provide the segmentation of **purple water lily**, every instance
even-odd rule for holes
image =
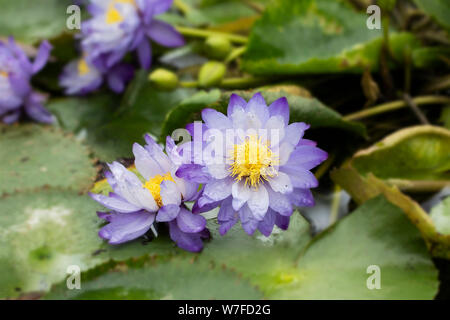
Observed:
[[[101,212],[97,215],[109,223],[99,231],[99,236],[109,241],[110,244],[118,244],[132,240],[143,235],[152,227],[155,222],[162,223],[167,222],[169,226],[171,239],[181,248],[194,252],[200,251],[203,247],[202,239],[209,237],[209,232],[206,228],[206,221],[204,217],[193,213],[186,209],[183,202],[195,200],[198,195],[198,184],[179,178],[175,175],[181,158],[180,151],[169,136],[166,141],[167,156],[160,147],[148,134],[145,138],[147,144],[143,147],[136,143],[132,146],[135,157],[135,166],[145,181],[141,181],[136,175],[117,162],[109,164],[110,171],[105,174],[108,182],[114,191],[107,196],[96,194],[89,194],[92,198],[112,211],[108,214]]]
[[[83,95],[91,92],[99,88],[102,84],[105,78],[112,91],[119,93],[123,91],[127,82],[128,82],[133,78],[134,70],[131,65],[120,63],[112,67],[106,72],[102,72],[89,62],[87,58],[80,58],[69,63],[64,69],[60,77],[59,82],[61,87],[65,88],[65,93],[69,95]]]
[[[46,41],[42,42],[38,50],[36,57],[32,63],[22,49],[14,42],[13,38],[9,38],[8,42],[4,42],[0,41],[0,119],[5,123],[10,124],[17,121],[22,114],[24,114],[36,121],[44,123],[51,123],[54,117],[44,108],[45,96],[34,91],[31,86],[30,81],[31,77],[42,69],[45,65],[48,59],[51,48],[51,45]]]
[[[303,138],[304,133],[310,126],[304,123],[289,123],[289,107],[287,99],[283,97],[275,101],[268,107],[261,94],[257,93],[247,102],[236,94],[231,95],[228,107],[227,116],[212,109],[203,109],[202,116],[204,123],[200,125],[202,133],[195,132],[195,124],[190,124],[187,128],[195,139],[183,150],[192,150],[191,163],[183,164],[176,173],[178,177],[204,184],[202,193],[192,209],[194,213],[204,212],[219,206],[218,221],[220,225],[219,232],[223,235],[240,220],[243,228],[250,236],[257,229],[266,236],[270,235],[275,224],[282,229],[287,229],[294,207],[313,206],[314,201],[310,188],[318,187],[318,181],[310,170],[322,162],[327,158],[327,153],[316,147],[314,142]],[[217,139],[208,140],[213,136],[229,137],[232,132],[232,138],[228,139],[217,148]],[[201,141],[203,158],[198,159],[199,152],[194,150]],[[205,156],[211,151],[211,143],[216,143],[213,158]]]
[[[82,23],[82,50],[89,55],[89,59],[102,71],[109,69],[120,61],[127,52],[137,51],[138,56],[141,66],[146,69],[150,68],[152,55],[149,39],[166,47],[176,47],[184,44],[184,39],[172,26],[155,18],[155,16],[165,12],[171,7],[173,0],[92,0],[88,8],[93,18]]]

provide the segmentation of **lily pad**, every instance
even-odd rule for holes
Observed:
[[[369,201],[332,227],[310,240],[307,223],[300,215],[294,214],[290,227],[286,232],[275,232],[268,239],[258,234],[252,238],[247,236],[237,227],[224,237],[216,236],[205,248],[199,258],[235,271],[262,290],[266,298],[277,299],[416,299],[432,299],[436,293],[438,288],[437,271],[428,255],[425,244],[416,228],[410,223],[401,210],[382,197],[378,197]],[[381,270],[381,290],[369,290],[366,285],[367,279],[370,275],[366,271],[370,265],[378,265]]]
[[[67,134],[56,128],[33,125],[21,125],[23,126],[0,127],[0,156],[2,160],[0,164],[0,194],[17,190],[30,190],[45,186],[66,188],[78,191],[87,190],[93,182],[97,172],[89,155],[88,149]]]
[[[353,72],[360,73],[367,69],[374,70],[378,69],[380,49],[383,41],[381,29],[369,29],[366,25],[367,15],[356,11],[343,1],[325,0],[277,0],[266,9],[261,19],[256,22],[250,35],[247,50],[243,58],[243,69],[256,75]],[[416,48],[420,45],[413,35],[406,33],[390,33],[390,48],[396,58],[401,60],[404,47]]]
[[[365,178],[353,167],[347,162],[343,167],[333,170],[330,175],[333,180],[347,191],[357,203],[361,204],[381,194],[383,194],[390,203],[402,209],[404,213],[420,232],[427,244],[431,254],[436,257],[440,257],[450,259],[450,235],[440,233],[437,228],[433,220],[423,209],[417,202],[407,195],[402,193],[396,186],[392,186],[381,180],[376,177],[370,172]],[[445,215],[444,222],[440,224],[445,225]]]
[[[53,38],[65,32],[71,31],[66,27],[66,19],[70,16],[66,14],[66,8],[74,2],[73,1],[65,0],[17,0],[13,1],[7,0],[0,0],[0,36],[14,36],[16,40],[27,43],[32,44],[41,40]]]
[[[96,235],[101,222],[94,213],[101,208],[87,196],[68,191],[46,190],[47,191],[18,193],[1,199],[0,204],[0,297],[14,297],[24,292],[48,290],[53,283],[63,280],[67,275],[67,268],[72,265],[78,266],[81,270],[85,270],[106,259],[95,254],[102,244],[102,240]]]
[[[251,17],[257,15],[256,11],[241,1],[231,0],[219,1],[189,0],[185,2],[190,5],[190,9],[187,12],[186,18],[191,23],[198,25],[210,25],[215,26],[234,21],[239,19]],[[255,2],[261,2],[261,0],[257,1]]]
[[[276,297],[288,299],[432,299],[436,294],[439,286],[438,273],[428,254],[425,244],[416,228],[411,224],[401,210],[382,197],[377,197],[367,202],[345,218],[313,240],[308,246],[304,254],[300,256],[297,268],[297,281],[289,284],[277,292]],[[373,283],[369,278],[374,270],[380,270],[380,285],[379,289],[366,285]]]
[[[371,172],[379,178],[384,179],[422,180],[439,181],[450,181],[450,131],[444,128],[432,126],[417,126],[400,130],[390,135],[370,148],[357,152],[350,163],[363,175]]]
[[[190,26],[207,26],[216,30],[231,32],[243,31],[247,31],[251,26],[259,15],[259,11],[264,9],[265,5],[271,0],[254,0],[251,4],[238,0],[185,0],[181,3],[176,1],[175,4],[183,13],[183,17],[177,14],[169,12],[161,15],[160,18],[174,24]]]
[[[81,275],[82,283],[81,290],[68,290],[64,283],[54,287],[51,293],[46,296],[47,299],[131,299],[184,299],[188,300],[195,299],[261,299],[263,295],[246,281],[239,278],[235,273],[223,269],[219,266],[209,265],[189,258],[175,257],[170,259],[151,259],[147,258],[121,263],[108,263]]]
[[[312,240],[309,240],[308,224],[296,213],[287,232],[276,231],[268,238],[257,234],[250,238],[237,226],[227,235],[221,238],[213,228],[213,241],[207,243],[202,253],[196,255],[188,253],[180,255],[159,255],[131,260],[125,263],[109,263],[82,274],[82,290],[68,290],[64,283],[58,284],[46,298],[53,299],[131,299],[205,299],[218,298],[251,299],[261,298],[286,299],[432,299],[438,290],[438,274],[427,252],[425,244],[416,228],[410,223],[400,209],[380,196],[367,202],[347,217]],[[377,266],[381,272],[380,289],[369,289],[367,285],[370,275],[367,271],[369,266]],[[253,288],[258,287],[263,295]]]
[[[222,266],[227,269],[233,270],[262,290],[266,296],[271,296],[287,284],[297,281],[297,273],[295,267],[295,261],[307,245],[310,239],[309,224],[298,212],[294,212],[288,230],[284,231],[276,227],[269,238],[257,233],[251,238],[243,231],[241,226],[237,225],[224,236],[220,236],[217,230],[217,223],[210,223],[209,226],[213,232],[213,240],[205,246],[204,250],[200,255],[200,259]]]

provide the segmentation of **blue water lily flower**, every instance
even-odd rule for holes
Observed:
[[[289,124],[289,106],[286,98],[279,98],[268,107],[261,93],[257,93],[247,102],[236,94],[231,95],[226,115],[212,109],[203,109],[202,114],[203,122],[200,135],[195,132],[195,124],[191,124],[187,127],[194,139],[190,144],[191,156],[191,163],[183,164],[177,172],[177,176],[192,181],[203,183],[203,192],[192,209],[195,213],[208,211],[219,206],[218,221],[220,225],[219,231],[223,235],[240,220],[243,228],[249,234],[253,234],[257,229],[266,236],[270,235],[275,225],[283,229],[287,228],[295,206],[314,206],[314,201],[310,188],[318,187],[318,181],[310,170],[322,162],[327,158],[327,153],[315,146],[315,142],[303,138],[305,131],[309,128],[308,124],[300,122]],[[211,150],[211,144],[224,141],[214,152],[214,157],[210,159],[206,156]],[[194,150],[201,142],[203,158],[198,158],[199,152]],[[231,139],[208,139],[212,136],[229,138],[231,132]]]
[[[166,47],[176,47],[184,44],[184,39],[172,26],[154,17],[165,12],[171,7],[173,0],[92,0],[88,8],[92,18],[82,23],[81,44],[84,52],[88,54],[91,61],[101,70],[110,68],[120,61],[127,52],[137,51],[138,56],[141,66],[147,70],[150,66],[152,57],[150,39]]]
[[[109,163],[110,171],[105,174],[108,182],[114,191],[107,196],[96,194],[89,194],[92,198],[110,210],[110,213],[98,212],[99,217],[109,222],[99,232],[99,236],[109,241],[110,244],[118,244],[135,239],[143,235],[152,227],[155,222],[162,223],[168,223],[171,239],[181,248],[194,252],[200,251],[203,247],[202,238],[209,238],[209,232],[206,228],[206,221],[204,217],[187,210],[183,202],[195,200],[198,195],[198,184],[175,176],[181,157],[179,150],[170,137],[167,138],[166,145],[167,156],[160,146],[147,134],[145,138],[147,144],[143,147],[136,143],[132,146],[135,157],[135,164],[138,171],[144,179],[144,182],[118,162]]]
[[[36,121],[44,123],[51,123],[54,117],[44,108],[45,96],[33,90],[30,83],[31,77],[37,73],[45,66],[50,54],[51,46],[47,41],[43,41],[40,46],[33,62],[31,62],[25,53],[15,42],[13,38],[9,38],[8,42],[0,41],[0,119],[5,123],[9,124],[17,121],[22,114],[24,114]]]
[[[134,74],[134,70],[131,65],[122,63],[117,64],[111,68],[106,72],[102,72],[96,67],[86,58],[80,58],[69,63],[64,69],[59,79],[60,86],[64,88],[67,95],[83,95],[91,92],[99,88],[102,84],[105,78],[112,91],[119,93],[123,91],[126,85],[132,78]]]

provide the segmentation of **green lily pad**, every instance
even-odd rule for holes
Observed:
[[[401,210],[382,197],[378,197],[368,201],[354,212],[314,239],[308,246],[304,254],[300,256],[297,269],[296,281],[287,285],[276,293],[275,297],[283,299],[432,299],[436,294],[439,286],[438,273],[428,254],[425,244],[416,228],[411,224]],[[369,278],[376,268],[380,271],[380,287],[371,289],[366,285],[376,283]]]
[[[292,217],[289,231],[283,232],[277,228],[269,238],[258,233],[253,237],[248,236],[240,226],[236,226],[225,236],[219,236],[216,222],[211,220],[207,224],[212,233],[212,240],[205,243],[205,249],[199,254],[189,253],[174,247],[173,243],[164,235],[143,246],[140,240],[117,246],[108,246],[105,254],[118,261],[142,255],[150,256],[154,264],[150,267],[146,265],[144,270],[127,269],[126,275],[113,275],[106,273],[109,269],[101,266],[86,273],[86,277],[82,277],[82,290],[67,290],[64,282],[54,288],[47,298],[52,299],[85,299],[89,298],[108,299],[126,298],[141,299],[246,299],[261,299],[263,294],[254,289],[256,285],[265,292],[271,292],[281,285],[292,280],[291,275],[295,259],[304,249],[309,240],[309,225],[303,217],[297,213]],[[143,267],[133,259],[132,265],[138,268]],[[160,292],[159,286],[171,291]],[[151,281],[145,281],[145,277],[153,277]],[[199,281],[203,273],[206,280]],[[150,259],[143,257],[137,261]],[[133,277],[127,277],[133,271]],[[90,275],[95,275],[91,282]],[[195,285],[198,281],[202,284]],[[187,286],[190,290],[186,291]]]
[[[239,278],[235,273],[223,269],[219,266],[209,265],[189,258],[175,257],[170,259],[153,259],[145,258],[123,263],[108,263],[81,275],[81,290],[68,290],[64,282],[54,287],[46,297],[48,299],[132,299],[163,299],[167,300],[178,299],[261,299],[263,295],[246,281]]]
[[[219,235],[216,222],[208,224],[213,234],[213,240],[206,245],[204,250],[200,255],[200,259],[212,262],[216,265],[220,265],[227,269],[233,270],[262,290],[266,296],[271,296],[283,287],[288,283],[295,282],[297,274],[295,267],[295,261],[307,245],[310,239],[309,224],[298,212],[294,212],[288,230],[284,232],[276,226],[270,236],[266,237],[258,232],[252,237],[248,236],[243,230],[241,226],[237,225],[233,228],[224,236]]]
[[[289,231],[282,232],[276,229],[270,237],[264,237],[258,233],[249,238],[238,225],[225,236],[219,236],[214,223],[208,222],[213,234],[213,240],[206,243],[204,250],[199,254],[184,253],[180,255],[163,253],[130,260],[124,263],[110,262],[82,274],[82,290],[68,290],[64,282],[54,287],[46,299],[201,299],[222,298],[245,299],[267,298],[276,299],[432,299],[438,290],[438,274],[428,254],[425,244],[416,228],[410,223],[401,210],[380,196],[369,201],[331,228],[309,241],[308,223],[298,214],[293,215]],[[380,289],[369,289],[367,285],[370,275],[367,270],[371,266],[380,267]]]
[[[53,283],[63,280],[67,275],[67,268],[72,265],[78,266],[82,271],[102,262],[107,258],[97,256],[96,251],[102,246],[102,241],[97,234],[101,222],[94,213],[101,207],[87,196],[68,191],[46,190],[48,191],[19,193],[0,199],[0,297],[14,297],[25,292],[48,290]]]
[[[289,229],[284,232],[276,231],[269,238],[259,235],[250,238],[237,226],[222,238],[213,231],[213,241],[207,244],[199,258],[238,272],[243,277],[262,290],[266,298],[280,299],[432,299],[436,293],[438,285],[437,272],[428,254],[425,244],[416,228],[410,223],[401,210],[381,197],[369,201],[336,225],[310,240],[307,223],[299,214],[294,214]],[[365,272],[370,265],[378,265],[381,269],[381,290],[369,290],[365,284],[370,275]],[[405,279],[415,279],[411,283]]]
[[[381,194],[392,204],[402,209],[404,213],[420,232],[427,245],[432,256],[441,258],[450,259],[450,235],[443,234],[438,231],[434,221],[414,199],[407,195],[402,193],[397,186],[388,185],[385,181],[379,179],[370,172],[366,177],[361,175],[357,170],[348,163],[347,163],[339,169],[334,169],[330,175],[334,182],[338,184],[348,192],[356,203],[361,204]],[[441,226],[445,226],[445,216],[438,216]],[[430,190],[430,182],[422,183]],[[414,181],[413,186],[417,188],[418,181]]]
[[[0,127],[0,156],[2,160],[0,166],[0,194],[6,192],[12,192],[16,190],[32,190],[43,186],[62,187],[78,191],[87,190],[92,184],[97,173],[90,158],[88,149],[75,140],[72,136],[67,135],[57,128],[34,125]]]
[[[118,245],[109,245],[106,241],[98,251],[98,256],[105,259],[109,258],[110,259],[118,262],[133,258],[133,259],[146,256],[151,257],[162,257],[166,258],[174,256],[189,256],[190,253],[178,248],[174,242],[169,237],[168,230],[160,231],[157,238],[148,241],[141,237],[132,241]]]
[[[0,0],[0,36],[8,36],[12,35],[16,40],[31,44],[41,40],[53,38],[63,33],[68,31],[66,24],[66,19],[70,16],[65,13],[67,8],[73,1],[65,0],[17,0],[13,1],[7,0]]]
[[[434,207],[432,209],[430,213],[431,218],[435,226],[437,231],[445,235],[450,235],[450,197],[446,197],[445,199]]]
[[[218,25],[229,22],[248,17],[254,16],[258,13],[241,1],[231,0],[220,1],[188,0],[187,3],[192,7],[187,13],[186,19],[191,23],[198,25]]]
[[[367,15],[356,11],[343,1],[325,0],[277,0],[266,9],[261,19],[256,22],[250,35],[247,50],[243,57],[243,69],[255,75],[318,73],[361,72],[368,68],[375,71],[378,67],[380,49],[383,41],[381,29],[368,29],[366,25]],[[390,47],[395,57],[401,60],[404,48],[414,48],[419,46],[419,42],[410,33],[390,33]]]
[[[259,12],[270,0],[257,0],[251,1],[254,7],[240,0],[184,0],[182,4],[177,7],[183,12],[183,16],[171,12],[162,14],[160,18],[176,25],[196,26],[206,26],[225,31],[247,30],[258,16]]]
[[[446,181],[450,180],[450,131],[444,128],[432,126],[417,126],[400,130],[390,135],[370,148],[358,152],[352,159],[352,164],[360,173],[364,175],[371,172],[379,178],[384,179],[429,180],[433,181],[440,180]]]

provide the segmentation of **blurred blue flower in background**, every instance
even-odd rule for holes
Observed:
[[[51,123],[54,117],[44,108],[45,96],[33,90],[30,83],[31,77],[40,71],[46,64],[51,50],[51,46],[47,41],[43,41],[40,46],[33,62],[31,62],[23,50],[17,45],[12,37],[6,42],[0,40],[0,119],[5,123],[10,124],[16,122],[23,113],[35,121],[46,123]]]
[[[74,61],[66,67],[60,81],[61,86],[66,87],[66,94],[83,94],[97,89],[102,83],[101,77],[105,76],[111,89],[116,92],[122,92],[126,83],[132,76],[128,66],[120,63],[128,52],[136,52],[141,67],[149,70],[152,60],[152,51],[150,40],[166,47],[176,47],[184,45],[184,39],[171,25],[156,19],[156,16],[167,11],[171,6],[174,0],[91,0],[87,7],[92,17],[82,23],[81,32],[79,36],[84,57],[79,62]],[[74,84],[79,80],[81,84]]]
[[[64,69],[59,80],[60,85],[65,88],[65,94],[72,95],[83,95],[98,89],[102,84],[105,78],[111,90],[117,93],[119,93],[123,91],[127,82],[131,80],[134,74],[134,69],[131,65],[123,63],[119,63],[111,68],[104,74],[96,67],[85,58],[82,58],[71,61]]]

